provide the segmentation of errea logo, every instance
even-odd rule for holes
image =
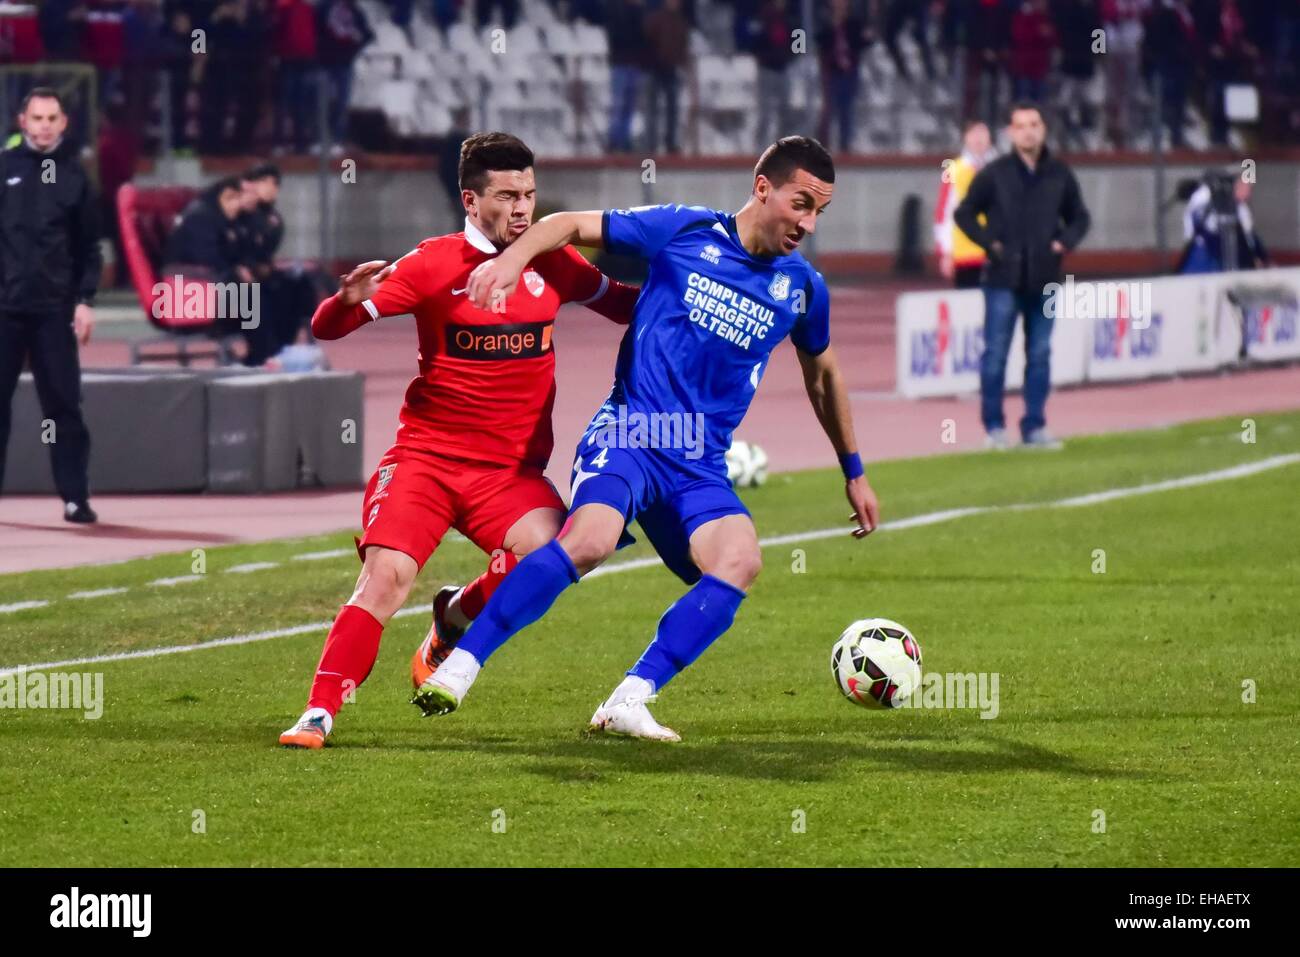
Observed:
[[[707,244],[700,253],[700,257],[715,265],[719,263],[721,252],[719,248],[712,244]]]

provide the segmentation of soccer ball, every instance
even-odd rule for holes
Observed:
[[[921,650],[919,644],[907,628],[896,622],[882,618],[858,620],[848,627],[834,645],[831,657],[832,674],[841,692],[853,703],[870,708],[898,708],[921,684]]]
[[[769,460],[766,451],[756,444],[750,443],[750,466],[749,485],[754,486],[762,485],[766,480]]]
[[[735,439],[725,456],[728,478],[732,485],[738,488],[756,487],[764,483],[767,477],[768,455],[759,445]]]

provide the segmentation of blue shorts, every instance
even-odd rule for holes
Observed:
[[[690,556],[689,538],[702,524],[732,514],[750,515],[734,491],[724,471],[716,473],[704,466],[691,468],[671,454],[656,448],[626,448],[606,447],[593,442],[590,430],[578,444],[572,473],[570,514],[584,504],[601,503],[622,511],[626,522],[637,521],[664,564],[687,584],[695,584],[703,575]],[[617,547],[621,548],[636,541],[625,527]],[[598,476],[619,480],[593,481]]]

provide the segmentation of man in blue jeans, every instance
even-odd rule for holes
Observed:
[[[954,212],[955,224],[988,254],[983,281],[985,303],[984,352],[981,359],[981,415],[991,449],[1008,448],[1003,409],[1006,364],[1017,316],[1024,314],[1026,361],[1024,384],[1025,413],[1019,425],[1024,446],[1034,448],[1060,447],[1045,429],[1045,403],[1050,390],[1050,343],[1054,319],[1045,314],[1049,284],[1062,282],[1062,256],[1081,242],[1091,223],[1075,175],[1045,147],[1046,126],[1038,106],[1023,101],[1011,107],[1008,131],[1014,150],[986,165],[972,182],[967,195]]]

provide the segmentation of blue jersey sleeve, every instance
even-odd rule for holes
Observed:
[[[605,249],[616,254],[636,256],[648,260],[653,258],[679,232],[693,225],[717,222],[716,212],[704,207],[673,204],[635,207],[628,209],[605,210],[602,220],[602,236]]]
[[[829,327],[829,293],[821,274],[810,271],[810,276],[804,290],[805,297],[804,308],[791,329],[790,337],[795,346],[804,353],[815,356],[825,351],[830,344]]]

